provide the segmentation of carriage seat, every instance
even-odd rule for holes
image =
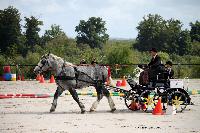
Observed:
[[[163,73],[159,73],[155,76],[157,77],[153,79],[149,79],[150,83],[151,84],[153,85],[151,86],[158,87],[163,87],[168,88],[169,86],[169,81],[168,76],[165,75],[168,73],[164,72],[161,72]]]

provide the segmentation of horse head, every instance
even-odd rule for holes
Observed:
[[[49,53],[47,54],[42,56],[39,62],[35,68],[34,67],[34,72],[35,74],[39,74],[47,71],[52,67],[52,65],[50,61],[50,55],[52,54]]]

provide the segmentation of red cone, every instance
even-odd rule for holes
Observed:
[[[21,77],[21,81],[25,81],[24,75],[22,73]]]
[[[154,109],[152,113],[154,115],[163,115],[162,107],[161,102],[161,97],[159,97],[158,101],[155,108]]]
[[[40,83],[45,83],[43,75],[41,75]]]
[[[48,83],[55,83],[55,80],[53,75],[51,75],[50,82]]]
[[[121,86],[126,86],[126,80],[124,75],[121,83]]]
[[[40,81],[41,78],[40,74],[37,74],[36,80],[39,81]]]
[[[19,74],[18,73],[17,80],[21,80],[21,78]]]

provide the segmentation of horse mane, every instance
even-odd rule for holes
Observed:
[[[73,66],[73,64],[64,60],[64,59],[55,55],[51,53],[50,56],[55,60],[60,62],[64,61],[63,62],[68,65]]]

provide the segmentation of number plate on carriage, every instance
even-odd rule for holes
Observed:
[[[183,80],[181,79],[170,79],[170,88],[183,88]]]

